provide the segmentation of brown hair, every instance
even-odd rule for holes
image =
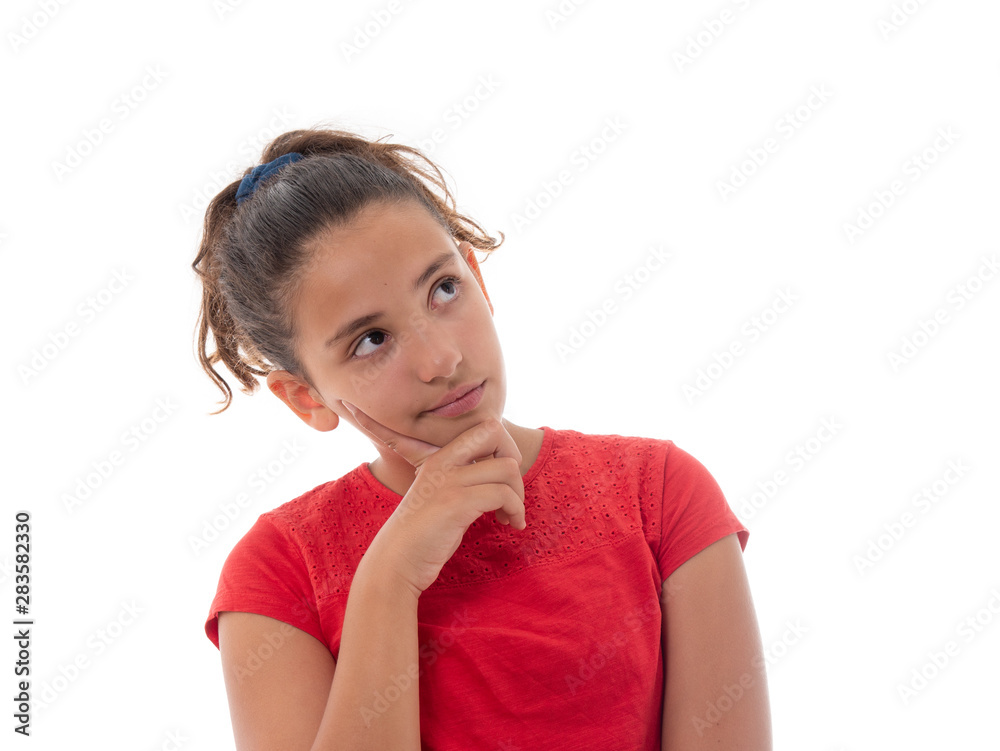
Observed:
[[[354,133],[329,129],[302,129],[281,134],[263,149],[261,164],[295,151],[303,156],[260,183],[250,197],[238,206],[235,199],[242,177],[226,187],[208,204],[199,251],[192,267],[203,283],[203,295],[196,328],[197,356],[202,367],[226,397],[216,415],[231,406],[232,390],[213,365],[221,361],[240,383],[245,394],[253,394],[260,385],[254,376],[265,376],[274,369],[287,370],[309,381],[294,352],[294,334],[289,305],[309,257],[306,247],[325,230],[348,225],[361,211],[373,203],[397,204],[416,200],[459,242],[466,241],[478,250],[490,253],[502,244],[486,234],[476,222],[457,212],[455,201],[438,167],[414,147],[366,139]],[[216,351],[208,353],[209,331]]]

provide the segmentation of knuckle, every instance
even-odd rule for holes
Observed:
[[[489,417],[480,424],[476,434],[477,438],[482,439],[487,439],[498,434],[498,432],[503,430],[502,424],[496,417]]]
[[[503,503],[514,510],[510,513],[517,514],[522,513],[524,509],[523,502],[519,495],[511,488],[507,487],[503,492]]]

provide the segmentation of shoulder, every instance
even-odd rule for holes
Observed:
[[[571,430],[560,430],[554,435],[553,456],[555,460],[553,470],[566,485],[581,490],[593,490],[613,498],[615,502],[606,510],[631,518],[639,518],[647,540],[659,564],[662,579],[666,579],[679,565],[704,548],[728,534],[737,533],[741,547],[745,547],[749,533],[730,508],[721,488],[713,475],[701,461],[670,439],[618,434],[589,434]]]
[[[337,541],[336,554],[345,546],[349,547],[360,528],[356,516],[364,516],[366,503],[370,507],[372,494],[363,476],[361,465],[342,477],[319,485],[273,509],[260,514],[254,523],[234,545],[223,566],[223,579],[239,578],[245,580],[252,573],[256,577],[269,575],[276,580],[290,577],[294,570],[296,579],[305,576],[314,579],[319,557],[324,556],[324,563],[328,563],[331,540]]]
[[[369,491],[363,477],[363,465],[360,465],[341,477],[321,484],[261,515],[260,518],[266,519],[277,526],[292,526],[298,523],[303,524],[319,520],[330,511],[332,502],[362,497]]]
[[[543,470],[550,482],[554,476],[564,484],[580,489],[601,487],[615,494],[654,503],[658,508],[663,489],[664,463],[673,441],[663,439],[613,433],[589,433],[568,429],[552,430],[551,446]]]
[[[216,593],[205,628],[210,639],[218,645],[218,614],[223,611],[253,612],[291,624],[327,643],[317,620],[317,600],[333,586],[340,586],[346,575],[339,567],[332,565],[323,567],[321,576],[318,563],[319,551],[327,548],[323,538],[328,530],[335,529],[336,517],[346,500],[360,495],[358,468],[338,479],[318,486],[272,510],[262,513],[231,549],[222,566]]]
[[[551,452],[553,464],[558,467],[572,466],[579,467],[604,468],[618,476],[643,475],[659,487],[654,489],[666,495],[676,494],[695,489],[713,494],[721,492],[713,475],[701,461],[670,439],[631,435],[586,433],[568,429],[552,430],[553,436]]]
[[[671,440],[632,435],[588,433],[569,429],[553,429],[552,455],[561,461],[586,460],[592,463],[601,463],[610,468],[637,468],[645,464],[661,462],[665,456],[668,446],[673,445]]]
[[[617,518],[631,529],[643,529],[652,544],[658,539],[664,486],[664,465],[672,441],[633,435],[586,433],[574,430],[557,430],[554,436],[551,460],[544,481],[576,497],[589,499],[603,515]]]

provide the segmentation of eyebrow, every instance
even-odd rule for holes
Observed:
[[[360,329],[373,323],[386,314],[381,311],[359,317],[347,323],[325,342],[324,348],[329,348],[341,340],[350,336]],[[436,273],[445,266],[455,261],[456,257],[453,252],[446,251],[435,258],[413,283],[412,291],[416,292]]]

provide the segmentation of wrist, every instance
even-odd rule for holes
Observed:
[[[356,584],[397,600],[412,600],[415,604],[422,592],[404,573],[406,563],[402,556],[395,552],[392,546],[386,544],[386,538],[376,535],[369,547],[358,564],[351,586],[352,590]]]

